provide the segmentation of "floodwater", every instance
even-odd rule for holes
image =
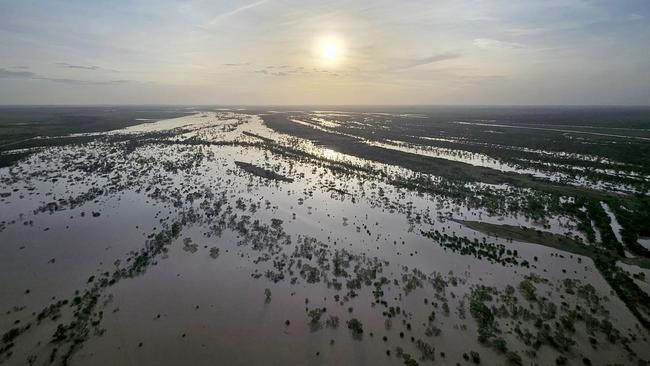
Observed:
[[[588,333],[580,323],[572,335],[576,343],[566,355],[577,363],[585,356],[601,364],[650,358],[646,331],[613,292],[589,259],[534,244],[487,236],[453,220],[465,220],[532,227],[552,233],[578,235],[576,223],[565,217],[548,217],[543,225],[519,215],[491,215],[488,210],[466,207],[441,196],[433,196],[396,187],[369,174],[347,174],[314,159],[281,154],[257,144],[264,138],[329,161],[371,167],[390,175],[416,175],[401,167],[375,163],[326,149],[311,141],[277,133],[266,126],[260,115],[214,110],[104,133],[108,140],[46,149],[13,167],[0,169],[0,211],[0,275],[4,280],[0,292],[0,330],[31,325],[14,340],[10,353],[0,355],[0,364],[55,363],[69,348],[71,365],[254,364],[348,364],[395,365],[404,363],[397,348],[428,365],[431,348],[437,362],[447,364],[466,363],[464,353],[479,352],[482,364],[504,364],[504,353],[477,339],[477,324],[469,309],[472,294],[483,285],[501,292],[531,277],[541,298],[557,304],[559,315],[568,310],[558,304],[594,306],[596,318],[610,321],[633,352],[624,351],[621,341],[609,344],[605,332]],[[60,317],[35,321],[33,316],[55,301],[73,298],[104,274],[131,267],[139,250],[151,246],[152,235],[176,222],[182,225],[179,233],[136,276],[125,276],[100,291],[92,313],[100,322],[86,324],[90,333],[52,341],[57,326],[81,321],[70,306],[62,307]],[[533,318],[514,319],[498,318],[498,336],[530,366],[555,363],[558,351],[544,343],[534,351],[513,329],[535,330]],[[520,263],[527,261],[531,266],[519,266],[452,250],[422,233],[437,231],[455,237],[492,243]],[[599,306],[562,289],[567,280],[593,287]],[[270,179],[240,168],[236,162],[248,163],[288,179]],[[516,301],[535,315],[537,307],[516,292]],[[363,334],[349,328],[347,322],[357,318],[363,325]],[[121,137],[146,138],[155,135],[156,140],[134,144]],[[403,310],[389,317],[385,313],[397,305]],[[328,121],[337,114],[320,112]],[[336,123],[322,120],[323,127]]]
[[[650,180],[650,176],[641,174],[626,164],[600,156],[530,148],[481,142],[465,137],[448,137],[408,136],[413,141],[403,141],[382,136],[382,132],[389,130],[394,122],[393,118],[405,121],[426,118],[426,115],[381,113],[344,113],[332,111],[292,111],[287,119],[296,124],[329,134],[345,136],[368,145],[413,154],[469,164],[474,166],[488,168],[501,172],[508,172],[527,175],[551,182],[561,182],[580,187],[615,192],[635,193],[640,191],[632,184],[628,184],[619,180],[621,178],[638,183]],[[451,123],[463,126],[494,127],[501,129],[519,129],[581,134],[618,139],[649,140],[644,137],[619,135],[589,131],[571,130],[543,127],[496,124],[491,123],[455,121]],[[470,148],[481,147],[493,152],[497,150],[524,152],[529,158],[519,158],[509,161],[484,153],[473,152]],[[571,159],[575,162],[585,163],[585,165],[559,164],[548,161],[549,157],[563,159]],[[482,133],[505,134],[503,130],[483,130]],[[435,146],[436,143],[451,143],[454,147]],[[589,164],[594,162],[609,168],[595,168]],[[413,139],[433,143],[433,145],[415,143]],[[587,173],[598,174],[600,178],[589,177]],[[445,131],[438,131],[441,135],[446,136]]]

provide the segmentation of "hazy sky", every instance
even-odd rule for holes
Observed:
[[[215,104],[650,104],[650,0],[519,0],[313,1],[309,0],[185,1],[149,0],[125,1],[0,0],[0,104],[135,104],[140,103]]]

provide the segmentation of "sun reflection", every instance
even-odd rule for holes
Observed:
[[[340,153],[328,148],[326,148],[322,150],[322,157],[329,160],[333,160],[338,161],[343,159],[343,155]]]

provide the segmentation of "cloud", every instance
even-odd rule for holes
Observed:
[[[252,3],[239,7],[224,13],[219,14],[214,17],[206,24],[201,27],[203,28],[212,28],[220,22],[225,19],[235,15],[239,13],[243,12],[261,5],[267,2],[269,0],[262,0]]]
[[[321,69],[317,68],[307,69],[303,66],[281,65],[269,65],[264,68],[253,71],[253,73],[272,76],[296,76],[303,75],[307,76],[312,75],[319,75],[340,76],[340,74],[326,69]]]
[[[460,55],[456,53],[449,52],[447,53],[439,54],[427,57],[421,58],[398,60],[394,61],[389,68],[393,70],[402,70],[435,63],[460,57]]]
[[[280,71],[278,72],[272,72],[265,69],[263,69],[254,71],[256,73],[265,75],[278,76],[289,76],[289,72]]]
[[[64,66],[64,67],[76,69],[93,70],[97,70],[100,68],[97,66],[92,66],[78,65],[74,65],[63,62],[57,62],[56,65]]]
[[[44,80],[60,83],[76,85],[114,85],[125,84],[133,81],[127,80],[119,80],[97,81],[92,81],[75,79],[59,78],[40,77],[36,77],[33,79]]]
[[[26,71],[14,71],[0,68],[0,78],[28,79],[37,80],[42,80],[59,83],[77,85],[112,85],[123,84],[133,82],[129,80],[116,80],[98,81],[86,80],[63,78],[56,78],[48,77],[36,74],[32,72]]]
[[[64,67],[73,69],[90,70],[92,71],[103,70],[114,72],[118,72],[117,70],[109,69],[105,69],[98,66],[92,65],[79,65],[71,64],[64,62],[57,62],[54,64]]]
[[[0,68],[0,78],[31,78],[35,75],[31,72],[25,71],[15,71],[9,70],[2,68]]]
[[[224,63],[223,66],[233,67],[246,66],[250,65],[249,61],[244,63]]]
[[[634,13],[627,16],[627,18],[628,21],[639,21],[645,19],[645,17],[644,16],[639,14]]]
[[[487,50],[492,49],[515,49],[524,48],[524,45],[518,43],[502,41],[494,39],[484,38],[478,38],[473,40],[473,45],[481,49]]]

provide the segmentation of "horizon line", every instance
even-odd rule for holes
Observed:
[[[35,103],[13,104],[4,104],[0,103],[0,108],[13,107],[130,107],[147,106],[156,107],[164,106],[171,107],[601,107],[650,108],[650,104],[271,104],[266,104],[262,103],[256,104],[205,104],[201,103],[197,104],[165,103],[97,103],[69,104],[59,103],[55,104]]]

